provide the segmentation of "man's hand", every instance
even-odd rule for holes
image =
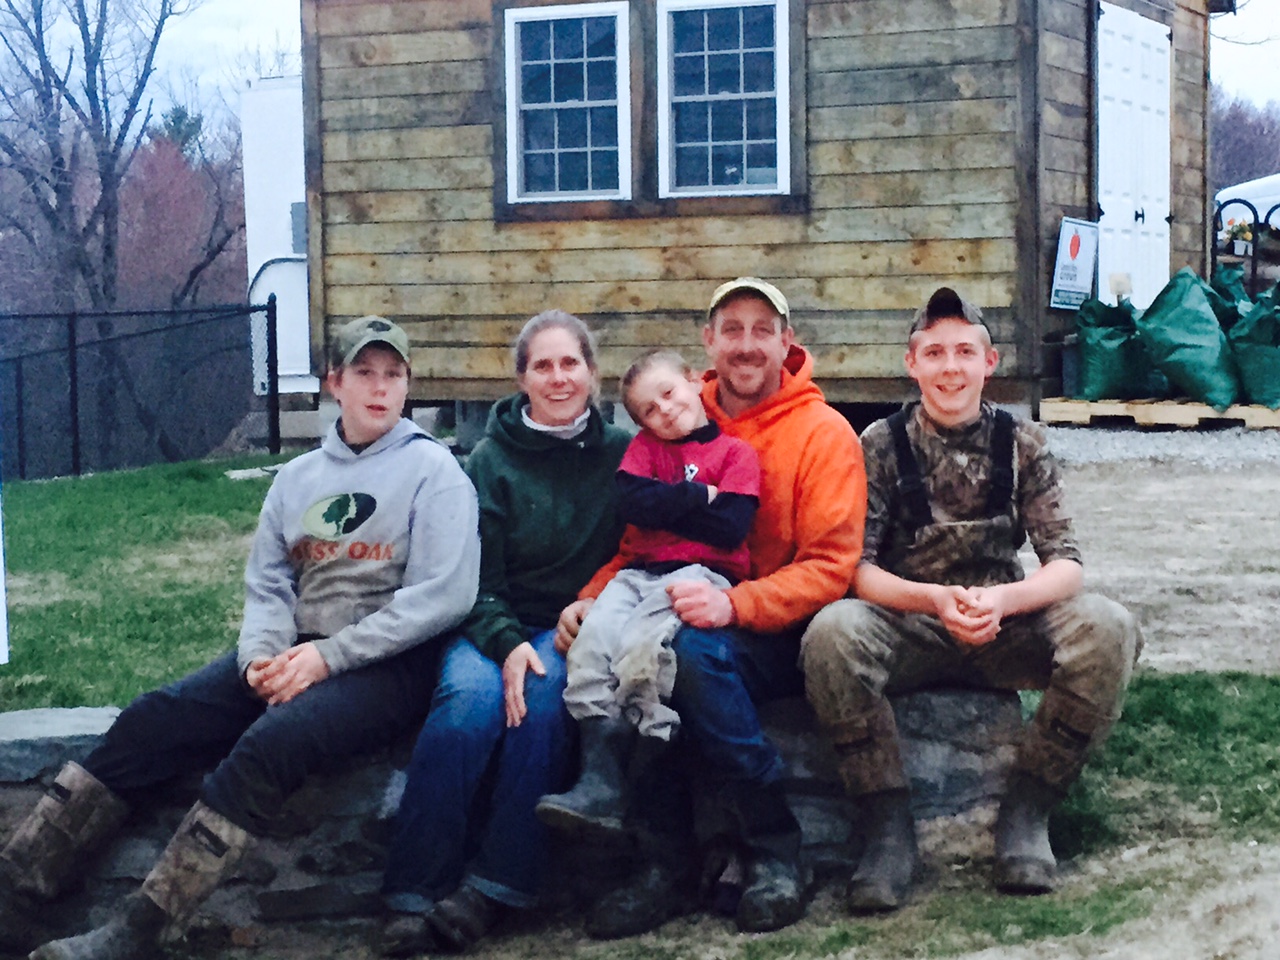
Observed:
[[[585,617],[594,603],[594,599],[583,599],[572,602],[561,613],[558,620],[554,640],[555,649],[562,654],[566,653],[576,638]]]
[[[537,676],[545,676],[546,672],[545,667],[531,644],[526,641],[513,650],[504,661],[502,669],[506,722],[508,727],[518,727],[527,713],[524,695],[524,684],[527,671],[532,670]]]
[[[731,625],[734,619],[734,610],[726,592],[701,581],[675,581],[666,588],[673,609],[683,622],[698,628],[715,628]]]
[[[292,647],[272,658],[253,661],[246,672],[246,681],[256,694],[270,705],[284,704],[315,684],[329,677],[329,668],[312,641]]]
[[[999,598],[988,588],[969,588],[957,586],[941,586],[938,591],[935,603],[935,612],[950,635],[960,643],[971,646],[978,646],[990,642],[999,632],[1003,611],[998,605]]]

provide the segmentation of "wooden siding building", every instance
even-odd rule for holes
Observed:
[[[901,361],[908,318],[935,287],[949,284],[984,309],[1002,354],[995,390],[999,398],[1036,401],[1042,388],[1055,391],[1053,359],[1043,346],[1071,322],[1071,313],[1047,308],[1060,219],[1098,219],[1098,3],[1094,0],[560,0],[302,0],[312,357],[321,364],[328,325],[371,312],[403,322],[414,344],[415,399],[493,399],[511,390],[510,342],[525,319],[544,308],[559,307],[581,316],[599,334],[603,374],[612,379],[645,346],[670,344],[701,364],[700,322],[712,288],[732,275],[755,274],[777,283],[789,297],[799,338],[815,355],[818,381],[832,401],[893,401],[909,394]],[[1168,270],[1205,267],[1207,250],[1206,115],[1209,0],[1115,0],[1169,36]],[[731,89],[734,68],[746,121],[717,142],[715,88]],[[542,103],[594,104],[588,138],[573,114],[514,114]],[[550,24],[557,48],[545,47],[542,18],[585,24],[585,49]],[[612,54],[617,90],[592,90]],[[753,72],[771,41],[773,81]],[[727,41],[713,29],[736,10],[738,29]]]

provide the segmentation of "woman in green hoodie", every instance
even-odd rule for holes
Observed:
[[[480,595],[457,640],[445,652],[429,716],[413,752],[384,883],[384,895],[391,914],[383,934],[382,953],[401,957],[437,949],[464,950],[486,934],[505,907],[528,908],[535,904],[546,854],[546,830],[533,813],[540,796],[560,789],[568,767],[570,728],[562,697],[565,684],[564,651],[555,649],[555,628],[561,611],[574,601],[580,588],[615,554],[623,525],[616,512],[615,475],[630,436],[605,422],[593,402],[599,380],[592,337],[580,319],[553,309],[530,319],[519,335],[514,350],[519,393],[501,400],[491,411],[484,439],[477,445],[466,466],[480,499],[481,566]]]

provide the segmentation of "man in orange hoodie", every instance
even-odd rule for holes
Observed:
[[[725,590],[692,581],[669,586],[673,607],[685,623],[673,644],[678,666],[672,701],[700,759],[699,774],[732,813],[745,866],[744,888],[735,912],[738,926],[745,931],[773,930],[795,922],[804,914],[804,883],[799,864],[800,828],[785,801],[781,783],[783,759],[761,730],[756,704],[802,692],[804,684],[797,665],[799,637],[811,616],[846,593],[860,555],[866,499],[866,481],[860,446],[851,425],[828,404],[812,380],[813,358],[795,340],[786,299],[774,285],[750,276],[723,283],[712,296],[702,337],[712,368],[705,374],[702,395],[709,417],[727,434],[741,438],[756,450],[762,466],[760,506],[747,541],[751,556],[751,577]],[[657,804],[639,811],[655,834],[669,838],[654,845],[653,863],[632,884],[598,902],[588,921],[588,931],[599,938],[632,935],[657,926],[681,907],[682,852]]]

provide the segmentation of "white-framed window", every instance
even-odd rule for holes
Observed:
[[[603,199],[626,200],[631,198],[631,124],[628,3],[624,2],[593,3],[508,9],[505,14],[507,193],[509,203]]]
[[[659,192],[662,197],[779,194],[790,193],[789,19],[786,0],[657,0],[658,78],[658,142]]]

